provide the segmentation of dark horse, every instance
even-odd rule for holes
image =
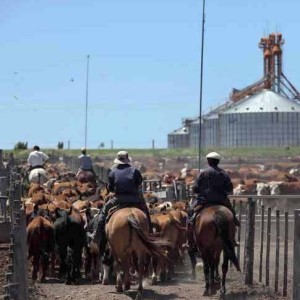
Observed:
[[[232,212],[226,207],[219,205],[215,205],[203,208],[196,218],[193,230],[193,236],[204,265],[205,285],[205,290],[204,295],[210,295],[214,287],[215,279],[215,272],[218,277],[218,268],[221,252],[224,251],[224,258],[222,266],[222,280],[220,293],[224,295],[226,293],[225,284],[229,260],[232,261],[237,270],[240,271],[239,263],[235,253],[233,244],[235,232],[235,226]],[[195,279],[196,273],[195,274],[196,258],[195,253],[191,250],[189,253],[192,264],[192,278]]]

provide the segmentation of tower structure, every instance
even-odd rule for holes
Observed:
[[[281,33],[272,33],[267,37],[262,37],[259,43],[259,47],[262,49],[263,55],[263,78],[241,90],[233,89],[230,99],[235,102],[240,100],[247,96],[253,95],[265,89],[271,90],[286,97],[286,98],[300,100],[300,95],[298,91],[287,78],[284,74],[282,68],[283,63],[282,62],[283,57],[282,52],[282,45],[284,44],[284,40]]]

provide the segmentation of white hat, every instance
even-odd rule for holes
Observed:
[[[117,154],[117,156],[114,161],[114,164],[130,164],[132,160],[131,157],[128,156],[128,152],[126,151],[119,151]]]
[[[207,153],[206,158],[209,158],[219,160],[221,159],[221,157],[218,153],[214,152],[212,152],[208,154]]]

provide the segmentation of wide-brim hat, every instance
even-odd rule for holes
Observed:
[[[117,156],[114,161],[114,164],[130,164],[132,161],[131,157],[128,156],[128,152],[126,151],[119,151],[117,154]]]
[[[205,158],[209,158],[219,160],[221,159],[221,156],[216,152],[211,152],[205,156],[207,157]]]

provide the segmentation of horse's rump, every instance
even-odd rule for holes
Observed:
[[[122,257],[126,255],[131,255],[134,253],[143,252],[144,254],[148,254],[160,256],[164,256],[164,252],[160,246],[164,243],[158,239],[150,239],[148,235],[149,229],[148,221],[146,216],[144,212],[137,208],[131,207],[129,208],[123,208],[115,212],[111,217],[109,221],[106,226],[107,237],[113,253],[116,259]]]
[[[29,183],[33,183],[42,184],[46,183],[48,180],[47,175],[45,169],[41,168],[35,168],[30,171],[28,178]]]
[[[239,270],[239,268],[233,245],[235,233],[235,226],[232,213],[227,207],[220,205],[216,205],[203,208],[199,214],[196,219],[195,228],[195,235],[197,244],[200,251],[203,255],[208,255],[212,253],[218,252],[225,251],[229,258],[235,265]]]
[[[95,176],[93,172],[92,171],[84,170],[80,169],[76,175],[77,179],[80,183],[85,183],[89,182],[91,183],[95,183]]]

